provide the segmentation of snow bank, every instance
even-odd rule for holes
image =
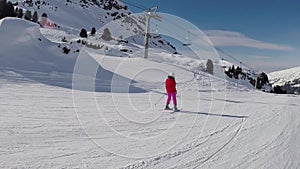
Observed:
[[[7,18],[0,21],[0,37],[4,37],[0,41],[0,67],[2,71],[11,70],[20,74],[25,77],[45,84],[69,88],[73,88],[72,83],[73,71],[79,54],[73,53],[67,55],[62,52],[62,49],[58,48],[59,43],[54,43],[43,37],[40,31],[39,25],[31,22],[15,18]],[[95,77],[89,77],[92,75],[82,74],[76,74],[77,80],[81,81],[81,83],[76,85],[76,89],[83,90],[87,90],[84,81],[92,79],[97,82],[93,91],[111,92],[110,84],[113,76],[119,77],[120,83],[122,85],[126,84],[129,80],[104,69],[95,62],[87,53],[83,53],[81,56],[83,60],[95,66],[97,70]],[[144,90],[130,85],[130,92],[144,92]],[[128,92],[121,90],[115,90],[119,92]]]
[[[3,68],[10,68],[24,70],[28,71],[43,72],[56,72],[71,73],[76,59],[75,55],[66,55],[62,53],[57,46],[57,44],[51,42],[42,35],[39,29],[39,25],[31,22],[15,18],[6,18],[1,21],[0,30],[0,37],[2,37],[0,41],[0,66]]]

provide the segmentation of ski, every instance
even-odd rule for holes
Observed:
[[[177,110],[173,110],[173,112],[180,112],[182,110],[178,109]]]
[[[178,110],[172,110],[174,111],[170,112],[172,114],[178,112],[180,112],[180,109],[176,109]]]

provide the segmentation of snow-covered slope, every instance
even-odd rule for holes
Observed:
[[[49,19],[56,23],[58,25],[80,30],[82,28],[90,29],[93,27],[101,28],[100,27],[116,18],[118,16],[125,16],[130,14],[130,11],[121,3],[117,1],[95,1],[87,0],[83,1],[79,0],[69,0],[65,1],[57,0],[50,0],[52,1],[46,0],[41,1],[39,0],[32,0],[32,3],[27,3],[18,1],[18,7],[22,8],[26,10],[37,11],[40,17],[44,13],[46,13]],[[118,12],[114,16],[110,15],[112,14]]]
[[[272,84],[282,86],[288,83],[293,83],[293,81],[299,81],[300,79],[300,67],[294,67],[289,69],[278,71],[270,73],[268,75]],[[300,83],[296,84],[290,84],[296,87],[300,87]]]
[[[57,25],[56,29],[65,32],[69,36],[68,34],[76,35],[78,36],[81,29],[83,28],[90,31],[94,26],[99,33],[95,37],[102,35],[104,26],[107,27],[107,23],[108,24],[112,22],[115,23],[117,28],[122,29],[117,31],[111,30],[110,31],[114,39],[118,40],[122,37],[126,37],[129,35],[134,36],[127,39],[130,43],[135,43],[138,45],[143,45],[143,41],[145,25],[145,21],[143,17],[138,15],[131,15],[132,13],[128,7],[128,6],[117,0],[103,0],[99,1],[85,0],[86,1],[78,0],[70,0],[66,1],[56,0],[42,0],[44,1],[37,0],[33,0],[32,3],[25,3],[19,2],[18,7],[23,9],[32,11],[32,13],[37,10],[39,17],[44,13],[46,13],[49,20]],[[158,35],[154,35],[150,37],[149,44],[151,48],[161,48],[168,51],[172,53],[176,52],[176,48],[171,44]],[[123,48],[128,48],[125,46],[131,46],[125,44]],[[113,25],[108,28],[113,30]],[[116,40],[115,44],[119,43]]]
[[[37,24],[20,19],[14,18],[6,18],[1,20],[0,21],[0,37],[1,35],[0,44],[1,48],[0,53],[0,66],[3,67],[11,68],[30,71],[36,71],[47,72],[56,71],[60,72],[71,73],[76,59],[76,55],[74,54],[67,55],[63,54],[62,50],[57,47],[58,44],[50,41],[43,36],[40,31],[39,25]]]
[[[0,168],[7,168],[299,168],[300,149],[299,144],[299,132],[300,120],[298,115],[300,98],[296,96],[267,94],[250,90],[241,90],[235,85],[203,73],[200,79],[195,79],[192,72],[173,65],[168,65],[136,58],[122,58],[103,56],[87,51],[81,56],[88,55],[97,60],[99,66],[136,81],[139,86],[145,88],[149,92],[137,93],[93,92],[63,88],[31,80],[29,76],[25,77],[14,70],[0,70],[0,116]],[[163,82],[167,71],[176,71],[178,83],[178,102],[182,111],[177,113],[163,112],[165,102]],[[39,76],[38,72],[33,74],[35,76]]]
[[[0,36],[4,38],[0,38],[0,70],[12,70],[19,73],[23,76],[42,83],[68,88],[72,88],[72,76],[74,75],[73,71],[79,54],[77,50],[82,48],[82,46],[75,44],[68,48],[71,50],[69,54],[64,54],[62,49],[65,44],[56,43],[50,41],[43,36],[40,31],[39,25],[21,19],[13,18],[7,18],[0,20]],[[82,82],[77,89],[88,90],[83,82],[89,78],[95,78],[99,82],[95,89],[96,91],[109,92],[111,89],[109,85],[113,76],[119,77],[120,83],[121,86],[130,80],[116,75],[112,72],[108,71],[97,65],[97,63],[88,55],[83,51],[80,52],[81,57],[88,63],[92,65],[96,65],[97,71],[95,77],[85,77],[80,75],[86,75],[84,71],[77,74]],[[133,86],[129,88],[136,92],[143,92],[144,90]]]
[[[273,72],[269,74],[268,75],[270,79],[270,81],[273,85],[274,86],[281,86],[281,88],[287,91],[287,93],[295,94],[299,94],[300,92],[300,67],[296,67],[292,68],[280,71]]]

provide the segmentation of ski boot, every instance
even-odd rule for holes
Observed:
[[[174,106],[174,112],[179,112],[180,110],[176,107],[178,106]]]
[[[170,105],[166,105],[165,108],[165,110],[173,110],[168,106]]]

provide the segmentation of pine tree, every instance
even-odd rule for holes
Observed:
[[[37,11],[35,11],[32,17],[32,21],[36,23],[37,23],[38,19],[38,15]]]
[[[15,9],[15,14],[18,15],[19,9],[17,6]]]
[[[94,26],[91,31],[91,35],[94,36],[96,32],[96,30]]]
[[[24,13],[23,15],[23,9],[21,8],[19,8],[17,15],[18,18],[23,18]]]
[[[46,18],[47,18],[47,14],[45,13],[44,13],[40,16]]]
[[[232,71],[232,67],[229,66],[228,71],[230,74]]]
[[[29,20],[31,21],[32,17],[31,11],[30,10],[26,10],[25,14],[24,19]]]
[[[232,65],[231,73],[234,74],[236,70],[235,71],[235,67],[236,66]]]
[[[86,30],[82,28],[82,29],[79,35],[81,36],[79,37],[86,38],[87,38],[87,31]]]
[[[101,37],[103,40],[108,41],[112,40],[113,38],[112,39],[111,34],[108,28],[105,28]]]

